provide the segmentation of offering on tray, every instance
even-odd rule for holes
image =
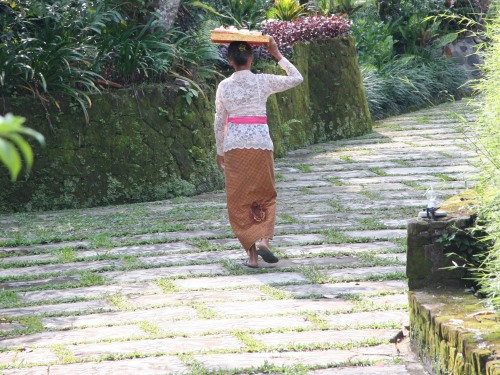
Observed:
[[[226,28],[222,26],[211,31],[211,38],[212,42],[222,44],[226,44],[235,41],[244,41],[254,45],[259,44],[265,44],[269,42],[269,37],[264,35],[258,31],[251,31],[247,29],[237,29],[236,27],[232,26]]]

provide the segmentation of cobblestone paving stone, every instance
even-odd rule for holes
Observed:
[[[456,111],[472,122],[475,118],[459,102],[387,119],[376,124],[372,134],[353,139],[330,142],[293,151],[275,163],[279,199],[276,235],[272,244],[281,261],[256,270],[243,267],[244,253],[229,228],[223,191],[157,202],[98,208],[0,216],[0,373],[5,375],[208,374],[284,373],[326,375],[426,374],[409,349],[408,338],[395,344],[389,341],[408,324],[405,267],[406,221],[426,205],[424,193],[432,185],[442,201],[473,184],[474,169],[467,160],[474,156],[451,113]]]

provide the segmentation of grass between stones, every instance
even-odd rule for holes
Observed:
[[[335,186],[343,186],[345,185],[341,179],[335,177],[331,177],[326,179]]]
[[[453,177],[443,173],[434,173],[430,174],[432,175],[439,178],[440,180],[448,182],[451,181],[457,181],[457,179]]]
[[[368,190],[363,190],[359,193],[361,194],[364,196],[365,196],[372,200],[382,200],[383,198],[379,192],[376,192]]]
[[[149,338],[159,338],[163,336],[164,334],[161,328],[156,324],[152,322],[148,321],[145,321],[138,323],[139,328],[140,328],[145,332],[148,334]]]
[[[299,220],[298,220],[294,217],[293,216],[286,213],[282,213],[278,215],[278,224],[294,224],[299,223]]]
[[[178,292],[179,290],[172,280],[164,278],[165,279],[160,279],[155,282],[156,285],[160,287],[163,293],[171,293]]]
[[[327,330],[331,327],[327,321],[323,316],[323,314],[315,312],[308,312],[304,314],[306,320],[312,323],[318,329],[323,330]]]
[[[389,229],[389,227],[381,222],[379,221],[381,220],[371,217],[367,218],[360,219],[361,229],[366,230],[374,230]]]
[[[312,172],[312,170],[310,166],[308,165],[302,164],[300,164],[295,167],[300,170],[300,171],[304,173],[308,173]]]
[[[368,168],[368,170],[374,173],[379,176],[384,177],[382,176],[387,176],[387,173],[383,170],[381,168],[375,167],[371,167],[373,168]]]
[[[207,319],[214,319],[219,317],[217,313],[208,307],[207,307],[205,303],[201,302],[192,302],[188,305],[190,306],[197,311],[198,314],[200,318]]]
[[[405,160],[399,159],[395,159],[390,161],[404,167],[412,167],[412,164],[409,162]]]
[[[282,182],[286,181],[286,180],[282,173],[275,173],[275,182]]]
[[[340,159],[348,163],[353,163],[354,161],[352,157],[348,155],[342,155],[338,157],[340,158],[338,159]]]
[[[259,287],[259,290],[272,298],[276,300],[291,299],[293,299],[293,294],[290,293],[269,285],[263,285]]]
[[[313,195],[314,193],[310,188],[304,187],[300,187],[299,190],[302,194],[307,195]]]
[[[1,290],[0,293],[0,306],[4,307],[5,306],[9,306],[16,305],[19,301],[19,297],[17,293],[13,291],[5,290]]]
[[[72,334],[86,328],[133,326],[141,330],[131,337],[99,339],[75,338],[74,342],[55,345],[37,345],[35,335],[32,348],[49,348],[58,359],[55,364],[167,356],[178,356],[190,374],[280,373],[305,375],[316,369],[383,363],[396,364],[402,360],[395,356],[369,361],[324,361],[316,365],[278,366],[271,361],[251,367],[239,367],[236,363],[228,369],[209,369],[203,365],[205,355],[237,355],[279,353],[319,352],[333,349],[347,351],[387,344],[384,340],[366,338],[352,343],[300,342],[266,345],[259,335],[283,333],[299,336],[301,332],[373,329],[399,329],[402,323],[395,321],[349,323],[343,319],[353,313],[379,314],[405,311],[404,290],[378,288],[372,292],[358,293],[337,285],[407,279],[404,272],[399,272],[405,261],[382,258],[378,254],[403,254],[406,250],[406,240],[387,238],[396,232],[383,230],[402,228],[397,222],[416,215],[418,208],[399,203],[408,199],[394,199],[390,206],[378,207],[385,196],[394,196],[395,183],[405,184],[405,196],[419,196],[428,188],[420,184],[417,176],[409,181],[399,181],[397,176],[389,176],[381,166],[391,163],[406,168],[412,168],[412,160],[419,160],[419,165],[434,165],[423,149],[428,141],[413,137],[404,150],[392,150],[390,133],[423,128],[417,124],[427,123],[424,136],[434,127],[430,115],[422,112],[379,124],[376,132],[353,140],[339,141],[311,147],[309,153],[277,161],[277,166],[288,172],[276,173],[276,182],[317,178],[322,184],[312,183],[306,187],[279,185],[279,193],[285,196],[286,213],[278,212],[277,240],[274,251],[284,261],[275,268],[245,269],[237,258],[218,258],[211,252],[241,249],[241,260],[246,257],[230,230],[223,194],[214,194],[209,199],[181,198],[165,201],[95,209],[9,215],[3,218],[0,260],[9,259],[0,265],[0,270],[10,270],[0,280],[0,324],[10,325],[10,329],[0,331],[0,337],[9,339],[44,332],[56,335]],[[184,352],[176,348],[162,351],[133,351],[122,354],[113,351],[113,343],[174,339],[227,335],[242,345],[226,349],[204,349],[200,352]],[[226,315],[227,295],[240,295],[243,303],[306,304],[332,302],[334,307],[323,310],[284,310],[239,312]],[[201,322],[257,319],[261,322],[267,319],[298,319],[299,325],[253,328],[245,325],[208,326],[195,335],[169,327],[194,325]],[[123,292],[116,288],[115,271],[123,275],[140,270],[156,272],[155,276],[137,282],[149,285],[143,292]],[[73,352],[73,344],[109,344],[109,351],[94,358],[77,358]],[[450,136],[441,137],[445,151],[438,151],[439,156],[450,159],[463,154],[463,144],[454,144],[452,123],[435,125],[450,128]],[[192,314],[163,317],[159,309],[189,309]],[[0,369],[35,367],[35,363],[13,363],[0,365]],[[456,181],[454,174],[431,174],[444,182]],[[217,271],[191,271],[188,266],[209,266]],[[78,327],[65,326],[65,319],[80,318]],[[71,295],[72,288],[92,288],[102,286],[89,293],[83,290]],[[221,278],[220,288],[209,285],[212,277]],[[57,298],[50,298],[50,291],[66,290]],[[200,299],[186,299],[186,293],[200,293]],[[109,311],[114,316],[128,316],[115,321],[106,318]],[[362,178],[336,177],[337,169],[343,176],[359,174]],[[276,275],[275,282],[262,282],[269,274]],[[11,314],[20,316],[5,316],[9,308],[21,309]],[[23,294],[32,291],[48,291],[36,296]],[[121,279],[125,288],[137,281]],[[387,267],[376,272],[371,267]],[[108,294],[104,291],[108,286],[114,288]],[[154,318],[140,317],[145,312]],[[413,152],[410,158],[398,158]],[[342,257],[355,258],[341,262]],[[239,279],[245,285],[234,285]],[[178,271],[166,272],[175,266]]]
[[[311,148],[314,153],[322,153],[327,152],[327,149],[325,147],[317,146],[312,146]]]
[[[426,186],[422,185],[417,182],[413,181],[401,181],[401,183],[405,185],[414,188],[412,189],[421,190],[427,190],[430,189]]]
[[[68,247],[64,247],[62,248],[57,250],[53,253],[56,255],[58,261],[62,263],[72,262],[76,261],[77,258],[75,249]]]
[[[67,345],[54,345],[50,348],[59,359],[59,363],[64,364],[68,364],[78,362],[77,358],[74,355]]]
[[[438,151],[438,154],[446,158],[448,158],[453,159],[454,157],[454,156],[448,153],[440,151]]]
[[[225,375],[248,374],[275,374],[298,375],[307,375],[313,371],[332,368],[355,367],[363,367],[386,364],[398,364],[398,361],[384,359],[378,360],[354,360],[339,362],[333,362],[323,365],[306,365],[302,364],[282,365],[281,366],[267,362],[260,366],[246,367],[227,369],[207,370],[202,363],[194,359],[193,355],[183,355],[179,356],[184,364],[189,368],[190,374],[199,375]]]

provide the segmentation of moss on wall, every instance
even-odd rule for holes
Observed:
[[[500,375],[500,361],[496,356],[500,347],[500,335],[498,329],[498,315],[484,307],[479,299],[460,289],[431,289],[426,291],[409,292],[410,324],[410,332],[412,343],[416,347],[421,358],[430,366],[429,371],[437,375],[445,375],[449,374],[458,375]]]
[[[314,138],[315,143],[333,139],[347,138],[363,134],[371,130],[371,120],[362,82],[361,74],[359,69],[354,41],[352,37],[342,37],[337,39],[324,41],[308,45],[308,83],[310,87],[310,107],[312,120],[315,127]]]
[[[1,183],[3,188],[0,194],[0,208],[5,211],[78,207],[115,203],[154,200],[222,188],[223,176],[212,163],[214,144],[212,137],[213,98],[201,99],[189,106],[182,95],[178,95],[176,87],[165,87],[158,84],[92,96],[93,105],[89,112],[91,120],[87,125],[78,108],[70,106],[62,107],[62,112],[52,111],[52,128],[46,120],[43,109],[39,104],[27,98],[19,98],[6,105],[9,111],[27,117],[27,125],[36,129],[46,136],[47,146],[43,148],[34,144],[36,162],[29,178],[12,183],[4,175]],[[31,114],[26,114],[26,108],[30,108]]]
[[[354,39],[349,36],[309,44],[301,43],[295,46],[294,62],[304,78],[304,82],[299,86],[291,90],[270,97],[268,101],[268,114],[271,133],[275,146],[275,152],[276,156],[282,156],[291,148],[327,141],[347,138],[364,134],[371,131],[372,124],[358,63]],[[279,67],[265,71],[269,73],[280,73]]]
[[[62,102],[61,111],[51,108],[52,125],[48,124],[43,107],[35,99],[22,97],[5,99],[2,113],[10,112],[27,117],[27,125],[46,135],[47,145],[44,149],[35,144],[35,164],[29,176],[15,183],[9,182],[6,169],[1,171],[0,211],[40,210],[91,206],[105,204],[156,200],[223,188],[223,175],[215,166],[215,143],[213,135],[214,91],[206,93],[207,97],[200,97],[189,104],[177,86],[149,85],[92,96],[93,106],[89,111],[90,123],[86,124],[79,108]],[[353,38],[347,37],[314,44],[297,44],[294,62],[305,77],[303,84],[291,90],[270,97],[268,104],[269,125],[277,156],[283,156],[289,150],[317,142],[360,135],[371,130],[371,122],[359,72]],[[281,71],[276,65],[272,70]]]

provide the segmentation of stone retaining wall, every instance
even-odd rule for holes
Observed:
[[[464,229],[472,225],[473,218],[469,215],[454,217],[447,217],[433,221],[426,219],[413,219],[408,222],[407,227],[407,275],[410,290],[426,287],[451,286],[459,286],[463,284],[462,280],[465,275],[465,270],[461,268],[455,269],[447,269],[445,268],[453,266],[454,257],[451,257],[445,253],[443,245],[438,243],[438,239],[445,234],[448,234],[458,229]]]
[[[463,289],[453,290],[445,290],[434,289],[421,291],[412,291],[409,295],[410,317],[410,335],[413,347],[417,350],[419,355],[430,372],[437,375],[500,375],[500,315],[493,312],[483,305],[480,300],[468,293],[464,293]]]
[[[13,113],[27,118],[26,125],[39,131],[46,136],[47,145],[44,149],[35,144],[35,164],[30,174],[15,183],[10,182],[6,169],[0,170],[0,211],[36,210],[92,206],[115,203],[160,200],[179,195],[186,195],[223,188],[223,177],[214,164],[215,155],[213,129],[215,83],[205,96],[188,102],[184,92],[177,86],[152,85],[115,91],[92,97],[93,105],[89,111],[90,123],[86,124],[79,108],[61,101],[61,110],[50,108],[52,124],[48,123],[45,112],[39,101],[27,97],[5,98],[0,104],[0,113]],[[296,45],[294,61],[304,77],[304,83],[297,88],[270,97],[268,103],[268,116],[276,156],[283,156],[287,150],[319,142],[361,135],[371,130],[371,119],[364,93],[353,37],[344,37],[312,44]]]
[[[464,289],[465,268],[445,269],[453,265],[454,257],[447,255],[443,246],[438,240],[445,234],[470,227],[475,219],[467,210],[467,196],[471,193],[462,196],[456,196],[443,203],[440,208],[448,213],[447,217],[433,221],[426,219],[411,219],[408,224],[407,274],[409,287],[410,333],[412,344],[429,371],[433,374],[440,375],[500,375],[500,315],[490,308],[484,305],[484,301],[472,295],[470,290]]]

